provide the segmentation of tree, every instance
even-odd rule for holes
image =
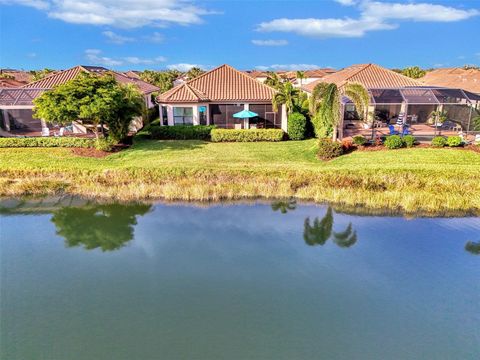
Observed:
[[[403,69],[394,69],[392,70],[403,75],[411,78],[416,79],[423,77],[426,73],[426,70],[421,69],[419,66],[413,66],[411,67],[407,67]]]
[[[174,80],[178,78],[182,73],[176,70],[159,71],[146,70],[140,73],[140,77],[142,80],[152,84],[160,88],[160,93],[165,92],[172,88]]]
[[[109,135],[116,140],[122,139],[128,132],[128,127],[133,117],[142,114],[143,102],[142,95],[131,85],[123,85],[116,82],[113,76],[109,75],[100,76],[95,74],[82,72],[77,77],[46,92],[34,100],[34,117],[43,119],[47,122],[63,125],[68,125],[74,121],[80,120],[84,123],[93,125],[92,129],[98,139],[98,126],[107,125],[110,131]]]
[[[280,90],[283,86],[285,82],[285,79],[280,77],[277,73],[272,71],[268,71],[267,73],[267,77],[263,84],[265,84],[278,90]]]
[[[133,239],[133,233],[134,227],[137,223],[136,217],[146,214],[150,209],[152,205],[140,204],[129,205],[115,204],[99,205],[83,207],[65,207],[55,211],[51,219],[55,225],[57,230],[57,235],[64,237],[66,246],[70,247],[81,246],[88,250],[99,248],[103,251],[108,251],[117,250],[124,246],[127,242]]]
[[[301,88],[303,84],[302,82],[305,78],[305,71],[296,71],[296,77],[300,82],[300,86]]]
[[[324,217],[320,221],[318,217],[313,220],[313,224],[310,224],[310,220],[308,217],[305,219],[303,236],[306,243],[311,246],[318,245],[324,245],[330,237],[332,233],[333,225],[333,212],[331,207],[328,207],[327,212]]]
[[[32,70],[28,72],[32,75],[32,81],[37,81],[42,79],[54,71],[53,69],[45,68],[41,70]]]
[[[271,207],[273,211],[278,211],[279,209],[282,214],[286,214],[288,211],[292,211],[296,209],[296,200],[292,199],[288,199],[290,200],[276,201],[275,201],[271,203]]]
[[[475,114],[472,120],[473,122],[473,130],[476,131],[480,131],[480,110],[475,108],[473,108]]]
[[[186,74],[188,80],[191,80],[196,78],[201,75],[205,73],[205,71],[198,67],[192,67]]]
[[[315,87],[309,100],[310,114],[312,118],[316,137],[326,137],[331,134],[334,141],[337,139],[337,131],[338,126],[341,122],[341,95],[346,95],[351,99],[355,106],[358,113],[365,117],[368,108],[370,96],[367,90],[361,83],[347,83],[342,87],[342,94],[335,83],[319,83]]]
[[[295,109],[295,103],[299,96],[300,92],[297,88],[294,87],[292,83],[288,82],[284,82],[282,86],[278,88],[278,92],[273,96],[272,102],[273,108],[276,113],[280,105],[285,105],[287,115],[291,114]]]
[[[343,248],[347,248],[355,244],[357,240],[357,235],[356,231],[353,231],[352,223],[349,223],[349,224],[346,229],[342,232],[333,232],[333,240],[338,246]]]

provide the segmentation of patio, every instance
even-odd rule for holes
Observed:
[[[357,113],[353,104],[347,97],[343,98],[344,119],[343,124],[343,136],[363,135],[369,138],[375,138],[381,136],[391,135],[391,130],[397,131],[401,133],[404,127],[408,127],[409,132],[415,136],[427,141],[437,135],[442,135],[446,136],[462,134],[465,138],[473,138],[476,131],[472,120],[474,116],[474,109],[480,109],[480,95],[459,89],[428,87],[408,87],[395,89],[369,89],[370,97],[370,105],[368,109],[368,120],[364,121]]]

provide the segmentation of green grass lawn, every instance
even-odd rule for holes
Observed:
[[[156,198],[190,200],[213,200],[263,197],[272,198],[293,196],[302,199],[337,202],[353,206],[360,205],[372,208],[388,208],[406,211],[441,212],[459,210],[480,212],[480,154],[464,150],[419,148],[390,151],[357,151],[328,162],[321,162],[315,157],[315,140],[272,143],[214,143],[198,141],[157,141],[145,140],[136,142],[130,149],[101,158],[80,157],[72,153],[71,149],[57,148],[28,148],[0,149],[0,195],[7,196],[23,194],[47,194],[63,192],[87,196],[115,198],[126,200]]]

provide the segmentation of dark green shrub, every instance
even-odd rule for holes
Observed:
[[[214,126],[208,126],[202,125],[194,126],[180,125],[178,126],[154,126],[150,128],[150,136],[152,139],[171,140],[210,140],[211,131],[216,127]]]
[[[402,139],[399,135],[390,135],[392,136],[388,136],[384,142],[384,146],[389,149],[398,149],[403,147],[404,145],[404,143]]]
[[[67,147],[90,148],[95,148],[96,144],[96,140],[92,139],[73,137],[40,137],[18,138],[14,137],[10,138],[0,138],[0,148],[19,147]]]
[[[100,138],[94,142],[94,147],[98,150],[105,151],[107,152],[112,151],[113,148],[117,143],[118,142],[113,139],[109,138]]]
[[[343,148],[341,143],[332,141],[331,139],[327,138],[320,138],[318,144],[318,150],[317,155],[320,159],[324,160],[328,160],[341,156],[343,153]]]
[[[413,147],[415,144],[416,140],[414,136],[412,135],[406,135],[403,137],[403,141],[406,147],[409,148]]]
[[[446,146],[447,141],[445,137],[441,136],[437,136],[432,139],[431,146],[436,147],[442,147]]]
[[[457,147],[462,145],[462,140],[460,136],[449,136],[447,139],[447,145],[450,147]]]
[[[363,146],[367,141],[365,137],[361,135],[357,135],[353,137],[352,140],[354,144],[359,146]]]
[[[293,112],[288,117],[288,135],[291,140],[301,140],[305,139],[307,123],[306,117],[302,114],[297,112]]]
[[[211,132],[211,140],[214,142],[257,142],[261,141],[276,142],[283,140],[284,134],[283,130],[279,129],[213,129]]]

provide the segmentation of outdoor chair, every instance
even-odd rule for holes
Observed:
[[[404,125],[401,136],[410,135],[411,133],[408,126],[406,125]]]
[[[389,135],[399,135],[399,132],[395,130],[395,129],[394,125],[390,125],[388,126],[389,130],[389,133],[390,131]]]
[[[43,127],[41,132],[41,136],[45,137],[49,137],[50,135],[50,129],[47,127]]]
[[[55,138],[56,137],[60,137],[64,136],[65,131],[65,127],[61,127],[59,131],[54,133]]]

